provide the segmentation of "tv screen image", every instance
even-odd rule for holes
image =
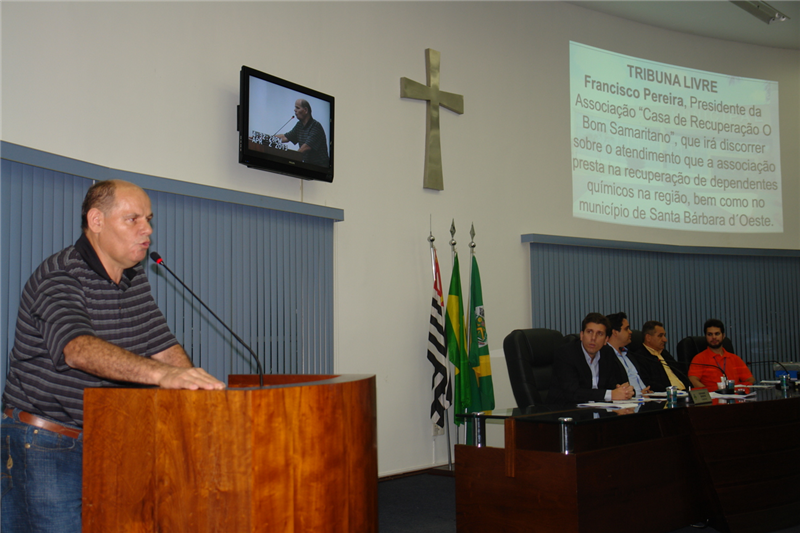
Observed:
[[[239,115],[239,162],[249,167],[288,175],[304,179],[333,182],[334,97],[250,68],[243,65],[241,72]]]

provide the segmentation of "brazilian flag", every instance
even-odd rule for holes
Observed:
[[[447,302],[447,308],[445,329],[447,342],[447,350],[449,359],[455,367],[454,386],[454,403],[455,413],[466,413],[471,404],[471,387],[469,378],[472,374],[469,367],[466,345],[466,329],[464,323],[464,315],[461,289],[460,270],[457,252],[455,255]],[[462,421],[459,417],[454,417],[456,425],[461,425]]]
[[[468,357],[470,374],[470,401],[468,412],[480,412],[494,410],[495,404],[488,341],[482,294],[480,275],[476,257],[473,254],[471,275],[469,328],[470,328]]]

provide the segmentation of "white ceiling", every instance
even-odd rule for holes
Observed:
[[[749,44],[781,48],[800,50],[800,1],[767,1],[770,5],[790,17],[787,21],[768,24],[763,22],[727,0],[693,1],[664,1],[660,0],[630,1],[572,1],[571,3],[578,6],[649,25],[686,33]]]

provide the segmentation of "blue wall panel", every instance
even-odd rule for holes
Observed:
[[[532,326],[555,329],[565,333],[578,333],[582,318],[589,312],[596,311],[605,314],[623,311],[628,315],[633,329],[639,329],[648,319],[664,322],[668,338],[667,350],[674,354],[678,340],[690,335],[703,335],[703,322],[712,317],[722,320],[737,352],[744,360],[757,362],[750,367],[758,379],[766,379],[770,372],[769,360],[796,361],[800,359],[800,341],[796,327],[800,322],[800,254],[792,251],[783,252],[754,250],[742,251],[706,249],[706,254],[695,248],[682,254],[679,247],[669,247],[669,251],[624,248],[625,244],[586,240],[574,245],[574,239],[564,239],[565,244],[534,236],[524,236],[523,241],[530,242]]]
[[[167,265],[255,351],[268,373],[333,373],[333,226],[337,215],[301,204],[299,213],[262,207],[263,197],[186,184],[192,195],[179,194],[174,181],[114,171],[114,177],[141,184],[150,195],[154,214],[151,250],[159,251]],[[86,176],[77,176],[3,158],[0,178],[0,322],[1,376],[5,376],[21,291],[31,272],[48,256],[75,242],[80,233],[80,205],[93,179],[108,179],[102,168],[44,154],[41,158],[53,167],[68,162],[68,168],[82,170]],[[256,369],[248,352],[166,272],[148,258],[144,264],[157,302],[171,328],[195,363],[224,381],[230,373],[254,373]],[[36,151],[25,150],[25,157],[37,159]],[[265,202],[284,208],[288,202]],[[233,201],[220,200],[228,195]]]
[[[0,371],[3,378],[0,387],[4,387],[7,367],[7,357],[12,345],[19,299],[23,287],[31,273],[45,258],[74,242],[80,232],[80,210],[83,197],[91,184],[91,180],[2,159],[0,163],[0,325],[0,347],[3,351],[0,361]]]

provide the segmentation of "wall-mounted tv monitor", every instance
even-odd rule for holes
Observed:
[[[240,103],[238,108],[239,162],[251,168],[284,174],[304,179],[332,182],[334,174],[334,97],[259,71],[243,65],[240,77]]]

